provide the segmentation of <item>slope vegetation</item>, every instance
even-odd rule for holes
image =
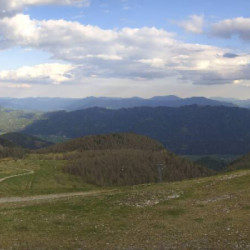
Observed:
[[[231,171],[234,170],[246,169],[250,169],[250,153],[247,154],[234,161],[229,165],[227,169]]]
[[[7,139],[3,138],[0,136],[0,148],[7,147],[11,148],[17,146],[15,144]]]
[[[25,150],[19,147],[14,143],[4,138],[0,137],[0,159],[3,158],[11,157],[12,158],[22,158],[25,154]]]
[[[126,133],[90,136],[77,139],[40,150],[41,153],[64,153],[62,158],[70,161],[64,169],[67,172],[79,176],[87,183],[101,186],[126,185],[130,185],[162,181],[171,181],[210,175],[211,171],[203,167],[196,165],[190,161],[178,157],[164,149],[163,145],[156,141],[145,136]]]

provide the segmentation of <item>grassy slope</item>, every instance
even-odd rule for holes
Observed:
[[[95,188],[93,186],[82,183],[79,178],[62,172],[61,169],[64,164],[64,161],[58,160],[51,160],[50,157],[45,156],[42,158],[36,155],[31,155],[22,160],[0,160],[0,171],[1,177],[5,177],[11,175],[19,174],[22,170],[21,169],[33,170],[34,174],[11,179],[0,184],[0,197],[17,196],[24,196],[40,194],[60,193],[65,192],[84,191],[89,190]]]
[[[163,249],[250,249],[250,227],[249,223],[250,203],[250,170],[243,170],[237,172],[200,179],[170,183],[142,185],[130,187],[117,188],[111,193],[90,197],[77,197],[53,201],[33,202],[1,204],[0,211],[0,240],[2,248],[27,249]],[[12,166],[35,170],[34,176],[25,176],[12,179],[0,184],[0,197],[7,196],[27,195],[85,190],[89,190],[93,187],[82,184],[79,180],[72,176],[61,173],[60,169],[64,163],[60,160],[38,159],[38,156],[31,156],[23,161],[11,161],[7,163]]]

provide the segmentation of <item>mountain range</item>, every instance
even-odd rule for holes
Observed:
[[[220,102],[226,102],[231,103],[239,107],[246,108],[250,108],[250,99],[244,100],[237,99],[233,98],[227,98],[217,97],[213,97],[212,100],[216,100]]]
[[[232,102],[224,101],[214,100],[203,97],[198,97],[182,98],[172,95],[167,96],[159,96],[153,97],[149,99],[145,99],[137,97],[127,98],[121,98],[99,97],[87,97],[82,99],[66,98],[0,98],[0,106],[5,108],[23,110],[48,112],[53,111],[64,110],[71,111],[84,109],[94,107],[100,107],[109,109],[113,109],[128,108],[145,106],[150,107],[164,106],[171,107],[179,107],[187,105],[194,105],[207,106],[205,105],[214,106],[227,106],[232,107],[237,105],[230,103]]]

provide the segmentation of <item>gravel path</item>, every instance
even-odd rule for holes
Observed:
[[[80,196],[82,197],[93,196],[110,192],[115,190],[105,190],[103,191],[93,191],[81,192],[67,193],[51,194],[45,195],[41,195],[25,197],[6,197],[0,198],[0,204],[9,203],[16,203],[34,201],[42,201],[49,200],[62,199],[67,198]]]

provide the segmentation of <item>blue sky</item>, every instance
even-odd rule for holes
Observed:
[[[0,96],[24,97],[31,96],[56,96],[71,97],[102,96],[118,96],[125,97],[134,96],[149,97],[157,95],[167,95],[174,94],[182,97],[191,96],[204,96],[211,97],[215,96],[232,97],[243,99],[250,98],[250,1],[245,0],[231,1],[222,0],[218,1],[178,0],[173,1],[155,0],[21,0],[0,0]]]

